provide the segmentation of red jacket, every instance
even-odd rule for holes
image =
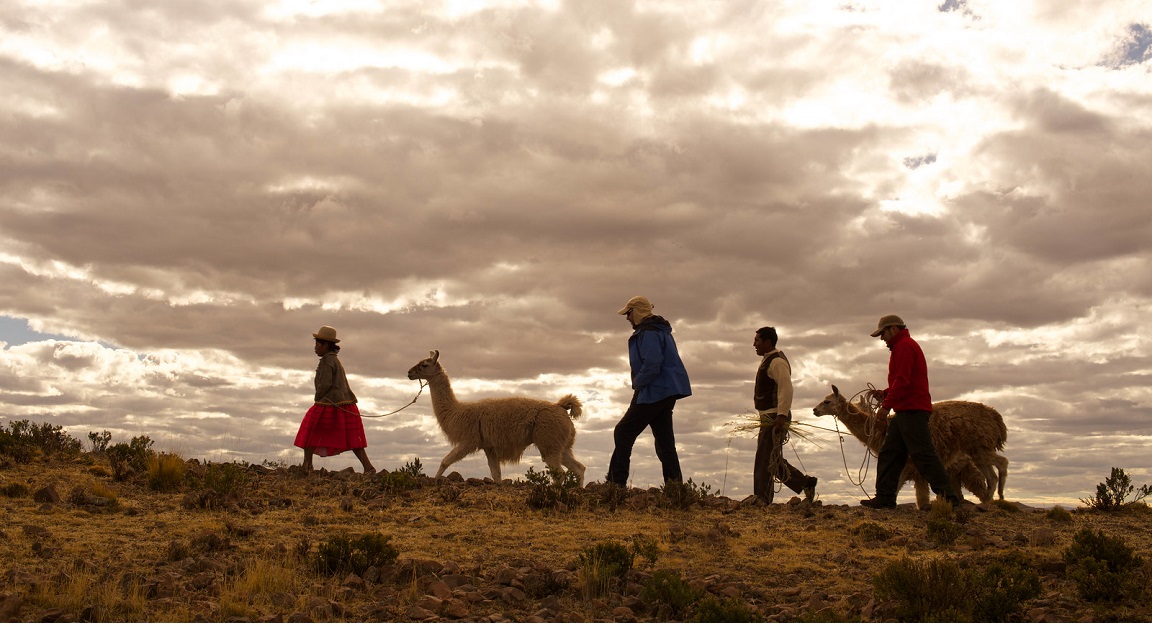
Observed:
[[[932,412],[932,403],[930,395],[925,356],[919,345],[911,338],[907,329],[903,329],[894,337],[891,347],[888,378],[888,384],[882,406],[898,411],[918,410]]]

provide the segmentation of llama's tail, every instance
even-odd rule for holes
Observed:
[[[574,394],[569,394],[560,399],[556,404],[569,413],[572,419],[578,419],[582,414],[582,404]]]

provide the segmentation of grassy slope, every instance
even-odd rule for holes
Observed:
[[[64,501],[51,507],[35,502],[31,495],[0,498],[0,602],[19,607],[12,619],[28,622],[50,619],[107,621],[284,620],[305,615],[314,620],[410,621],[430,612],[452,619],[587,621],[653,619],[660,613],[635,598],[642,576],[626,592],[591,598],[581,586],[577,563],[581,551],[603,540],[628,543],[637,533],[659,542],[656,566],[641,570],[668,569],[723,598],[736,595],[761,617],[780,620],[861,620],[872,616],[872,577],[889,559],[944,556],[976,564],[1018,548],[1035,558],[1041,568],[1044,592],[1023,619],[1150,621],[1152,616],[1134,604],[1101,606],[1079,601],[1073,583],[1064,577],[1060,557],[1075,532],[1086,526],[1124,539],[1145,558],[1152,558],[1152,519],[1147,510],[1121,515],[1076,511],[1071,523],[1056,523],[1037,510],[971,509],[962,537],[951,548],[937,549],[926,532],[926,515],[909,507],[879,513],[858,507],[745,506],[719,498],[686,511],[662,507],[655,493],[634,491],[620,507],[580,506],[564,512],[535,510],[526,506],[527,486],[509,484],[428,482],[402,497],[380,493],[372,479],[349,472],[302,474],[283,469],[266,475],[252,473],[241,503],[217,509],[188,508],[185,494],[149,491],[142,477],[126,483],[94,478],[88,462],[16,464],[0,471],[0,487],[23,483],[32,491],[52,484]],[[344,575],[327,578],[314,573],[308,560],[320,543],[339,532],[388,534],[401,559],[381,579],[362,584]],[[430,601],[432,578],[392,571],[424,559],[440,574],[465,574],[476,585]],[[67,502],[73,487],[102,482],[118,497],[119,509],[77,507]],[[555,570],[568,587],[545,590],[523,586],[530,575],[547,576]],[[858,527],[863,523],[876,523],[893,537],[876,542]],[[508,593],[507,566],[519,572],[520,595]]]

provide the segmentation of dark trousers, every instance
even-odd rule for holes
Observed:
[[[756,496],[768,503],[772,503],[774,491],[774,481],[778,480],[798,495],[807,487],[810,478],[796,468],[783,458],[782,447],[786,433],[785,429],[778,429],[774,427],[760,427],[754,464],[754,492]],[[777,467],[773,469],[771,463],[773,459],[778,461]]]
[[[664,481],[682,481],[682,475],[676,450],[673,429],[673,410],[676,400],[674,396],[652,403],[636,403],[635,393],[631,403],[626,412],[614,429],[614,450],[610,460],[608,475],[608,481],[625,486],[629,475],[630,459],[635,440],[650,425],[655,442],[655,451],[661,463]]]
[[[890,419],[887,433],[878,455],[876,490],[876,499],[884,501],[895,501],[899,486],[900,476],[909,458],[927,481],[935,494],[943,496],[954,496],[947,474],[932,441],[929,425],[930,411],[899,411]]]

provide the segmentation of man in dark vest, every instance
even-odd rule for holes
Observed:
[[[790,409],[793,395],[790,364],[787,358],[776,346],[778,338],[776,330],[771,326],[757,329],[753,345],[762,359],[755,378],[754,405],[759,414],[761,422],[754,465],[754,493],[762,501],[770,504],[773,500],[774,482],[778,480],[797,494],[803,492],[805,501],[810,503],[814,500],[817,478],[806,475],[786,461],[782,454],[782,447],[787,438],[791,415]]]

